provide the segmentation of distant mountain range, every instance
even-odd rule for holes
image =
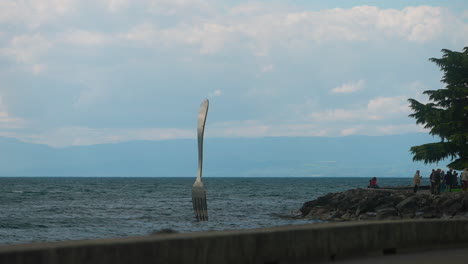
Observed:
[[[232,177],[241,176],[264,177],[311,177],[318,176],[373,177],[412,177],[416,169],[420,169],[423,176],[427,176],[431,168],[444,167],[447,162],[426,166],[420,162],[414,163],[409,152],[411,146],[439,140],[421,132],[403,135],[381,136],[313,137],[224,138],[205,138],[204,155],[204,177]],[[12,138],[0,138],[0,176],[110,176],[173,177],[178,176],[195,177],[197,169],[197,139],[184,139],[160,141],[137,141],[113,144],[103,144],[87,146],[77,146],[62,148],[54,148],[44,145],[25,143]]]

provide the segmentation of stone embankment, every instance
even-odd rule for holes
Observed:
[[[461,192],[451,193],[443,193],[439,195],[433,195],[426,191],[422,191],[414,194],[412,190],[384,189],[369,189],[352,189],[344,192],[334,193],[330,193],[311,201],[304,203],[300,210],[303,217],[318,219],[328,221],[375,220],[420,219],[439,218],[443,219],[458,218],[468,219],[468,193]]]

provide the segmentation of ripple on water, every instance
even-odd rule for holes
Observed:
[[[191,199],[191,188],[194,178],[0,178],[0,209],[2,213],[0,220],[0,243],[25,243],[35,241],[53,241],[73,239],[84,239],[123,236],[146,235],[156,230],[169,229],[181,232],[191,232],[215,230],[232,230],[309,223],[311,219],[296,219],[298,209],[307,201],[329,192],[342,191],[351,188],[366,186],[368,179],[362,178],[207,178],[203,180],[207,191],[209,222],[198,222],[194,220]],[[410,178],[379,179],[381,185],[395,186],[410,184]]]

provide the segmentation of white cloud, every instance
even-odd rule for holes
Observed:
[[[274,40],[279,43],[287,45],[299,41],[322,43],[334,41],[359,42],[363,41],[378,40],[385,38],[400,38],[416,42],[426,42],[441,36],[444,31],[452,26],[448,22],[450,14],[441,12],[440,8],[436,7],[422,6],[407,8],[402,10],[390,9],[381,9],[370,6],[359,6],[348,9],[327,9],[319,11],[308,11],[277,13],[270,15],[257,13],[241,23],[232,26],[239,32],[256,41],[258,46],[267,45],[266,42]],[[258,4],[254,4],[253,9],[258,10]]]
[[[47,60],[45,56],[54,46],[53,42],[47,39],[40,34],[36,33],[32,35],[21,35],[13,37],[4,47],[0,47],[0,56],[8,57],[13,60],[26,66],[27,71],[30,71],[33,75],[37,76],[45,72],[48,67],[46,63]]]
[[[71,30],[64,33],[63,32],[59,38],[59,39],[64,42],[74,45],[90,46],[103,45],[111,41],[110,37],[106,35],[101,33],[88,31],[84,30]]]
[[[268,134],[269,129],[270,131],[270,126],[264,124],[256,120],[244,120],[246,121],[234,122],[227,122],[215,123],[210,125],[210,129],[207,129],[206,134],[208,136],[224,135],[224,137],[262,137]]]
[[[315,112],[311,114],[310,115],[311,120],[320,122],[327,121],[337,121],[348,120],[348,121],[357,119],[362,117],[361,113],[362,115],[363,110],[352,110],[338,109],[334,109],[332,110],[328,110],[320,112]]]
[[[156,128],[136,128],[132,129],[124,128],[94,128],[74,126],[58,127],[41,133],[29,134],[13,132],[10,130],[4,130],[0,131],[0,136],[14,137],[26,142],[45,144],[55,147],[78,146],[108,143],[115,143],[139,140],[150,140],[154,141],[186,138],[194,139],[196,135],[194,129]],[[209,128],[206,132],[205,137],[247,137],[296,136],[344,136],[361,134],[366,135],[399,134],[413,132],[428,132],[425,129],[414,124],[397,124],[376,126],[372,124],[362,125],[353,125],[353,127],[339,126],[324,128],[322,124],[279,124],[271,125],[265,124],[260,121],[249,120],[247,121],[239,121],[209,124]],[[10,119],[10,123],[4,122],[3,112],[0,111],[0,129],[23,128],[25,123],[15,119]]]
[[[396,125],[390,124],[391,125],[378,126],[376,127],[376,131],[380,134],[399,134],[403,131],[407,133],[410,132],[429,132],[429,130],[420,125],[410,124],[400,124]]]
[[[365,81],[363,80],[359,80],[357,81],[349,82],[341,85],[341,86],[333,88],[332,91],[332,93],[338,94],[336,93],[352,93],[356,91],[360,90],[364,87]]]
[[[32,71],[33,75],[39,75],[44,72],[47,68],[47,66],[43,64],[34,64],[32,67]]]
[[[206,23],[201,27],[194,30],[188,30],[186,36],[181,38],[186,40],[187,43],[194,44],[198,44],[200,47],[200,53],[205,54],[212,54],[217,52],[224,47],[225,43],[229,38],[228,34],[230,33],[231,29],[228,27],[218,24],[210,23]],[[175,36],[176,36],[177,32],[170,32]]]
[[[274,69],[274,65],[272,64],[268,64],[270,65],[267,65],[261,68],[261,72],[264,73],[272,71]]]
[[[357,129],[355,128],[347,128],[342,130],[341,129],[340,135],[342,136],[346,136],[351,135],[356,133]]]
[[[145,44],[184,45],[197,47],[201,54],[213,54],[229,49],[242,49],[256,56],[267,56],[273,48],[305,48],[315,43],[325,43],[337,41],[353,42],[374,41],[391,38],[401,38],[411,42],[423,43],[442,37],[449,33],[455,35],[468,37],[468,25],[451,13],[439,7],[419,6],[400,9],[382,9],[371,6],[359,6],[348,9],[326,9],[318,11],[295,11],[289,6],[255,2],[246,4],[242,3],[229,9],[215,12],[208,12],[199,16],[183,14],[178,21],[170,26],[162,27],[153,19],[144,18],[135,20],[135,26],[129,31],[115,35],[127,40],[140,41]],[[9,23],[25,23],[37,26],[46,21],[64,16],[76,9],[89,7],[81,2],[73,0],[40,0],[16,1],[4,0],[0,4],[0,22]],[[134,7],[142,8],[146,7],[148,12],[163,13],[176,13],[180,10],[213,10],[216,6],[204,0],[157,0],[138,2],[126,0],[100,0],[110,12],[116,12]],[[98,45],[107,43],[112,36],[91,30],[77,29],[59,35],[63,40],[71,43],[83,45]],[[453,29],[454,23],[459,29],[456,35]]]
[[[211,9],[209,1],[201,0],[150,0],[148,6],[148,11],[155,14],[172,15],[179,14],[185,12],[205,12]]]
[[[57,18],[65,15],[75,8],[76,0],[24,0],[20,1],[10,0],[2,0],[0,3],[0,23],[15,24],[23,24],[31,28],[36,28],[40,26],[45,22],[52,21]]]
[[[267,124],[258,120],[245,120],[243,121],[233,121],[210,124],[209,129],[205,132],[208,137],[262,137],[285,136],[327,136],[329,132],[319,125],[304,123],[285,124],[281,123],[271,124]]]
[[[273,6],[256,2],[233,7],[226,13],[204,15],[195,20],[182,20],[173,26],[163,28],[154,23],[147,21],[120,35],[124,39],[141,42],[146,44],[183,45],[195,47],[202,54],[213,54],[232,49],[240,49],[255,56],[268,56],[273,48],[292,49],[307,49],[312,44],[321,44],[339,41],[346,42],[381,41],[387,39],[401,39],[411,42],[425,43],[438,38],[445,38],[447,33],[454,34],[452,27],[453,23],[457,23],[461,28],[456,35],[468,35],[468,25],[449,12],[437,7],[421,6],[405,8],[401,10],[393,9],[381,9],[370,6],[360,6],[347,9],[327,9],[319,11],[304,11],[296,12],[284,6]],[[151,6],[163,6],[171,2],[171,6],[205,6],[205,1],[180,1],[153,1]]]
[[[234,121],[210,124],[206,132],[208,137],[264,137],[287,136],[293,137],[302,136],[306,137],[311,136],[332,137],[336,136],[363,135],[400,134],[414,132],[428,132],[424,128],[413,123],[408,123],[377,125],[373,123],[362,123],[356,122],[350,127],[348,123],[342,123],[326,124],[326,122],[287,123],[282,123],[268,124],[258,120],[248,120],[246,121]]]
[[[385,33],[391,35],[398,35],[405,38],[410,41],[423,43],[438,37],[448,25],[444,25],[444,15],[440,7],[421,6],[416,7],[407,7],[400,11],[392,9],[379,11],[379,14],[376,21],[376,28],[383,31]]]
[[[161,30],[159,33],[160,37],[160,41],[170,46],[172,43],[193,46],[198,48],[200,54],[214,54],[222,51],[225,47],[226,43],[230,43],[231,39],[234,39],[236,35],[233,28],[218,23],[208,22],[204,22],[204,23],[192,25],[184,24],[179,25],[173,28]]]
[[[266,9],[267,8],[272,5],[266,5],[262,3],[258,2],[251,2],[246,4],[240,3],[239,5],[232,7],[228,12],[232,15],[252,15],[264,13]]]
[[[23,119],[15,118],[11,117],[7,111],[5,106],[1,97],[0,98],[0,129],[12,129],[19,128],[23,127],[25,123]]]
[[[209,93],[208,97],[210,98],[217,97],[222,95],[222,91],[218,89],[214,91],[210,93]]]
[[[119,34],[118,37],[124,40],[136,42],[140,42],[147,45],[152,44],[158,41],[159,36],[160,32],[159,31],[153,24],[145,22],[130,29],[128,32]]]
[[[220,51],[224,48],[225,42],[229,40],[231,29],[222,25],[213,23],[205,23],[192,25],[186,24],[180,24],[171,28],[159,28],[155,25],[150,23],[143,23],[133,28],[128,32],[119,34],[119,38],[129,41],[150,45],[154,48],[159,48],[162,46],[171,48],[182,45],[194,47],[197,49],[200,54],[214,54]]]
[[[72,126],[67,126],[65,127],[61,127],[38,134],[17,136],[22,140],[28,142],[45,144],[56,147],[63,147],[73,145],[73,146],[123,142],[135,140],[164,140],[182,138],[195,138],[195,131],[190,130],[167,128],[152,128],[130,129],[98,128],[100,129],[86,127]]]
[[[81,90],[79,95],[74,104],[74,106],[78,108],[81,107],[85,107],[91,104],[95,103],[106,94],[105,89],[104,87],[97,86],[94,86]]]
[[[371,119],[375,119],[379,120],[383,119],[404,113],[407,114],[410,112],[409,104],[405,96],[396,96],[394,97],[381,97],[374,99],[370,100],[367,106],[367,112]]]
[[[7,129],[18,128],[22,127],[22,121],[19,119],[14,118],[10,117],[8,113],[5,111],[0,111],[0,128],[3,129]]]
[[[441,42],[449,48],[457,43],[468,44],[468,25],[459,14],[439,7],[419,6],[400,9],[385,9],[368,6],[361,6],[345,9],[325,9],[315,11],[295,5],[249,2],[222,3],[200,0],[102,0],[94,1],[56,0],[24,0],[20,1],[0,0],[0,24],[5,25],[0,33],[0,60],[7,58],[26,65],[7,65],[13,61],[5,61],[7,71],[2,72],[2,80],[16,86],[11,88],[21,93],[22,83],[15,81],[27,74],[40,75],[51,73],[47,78],[36,78],[37,91],[44,92],[39,100],[41,104],[52,98],[66,102],[74,100],[76,109],[105,101],[105,107],[118,107],[118,102],[103,99],[120,89],[127,89],[136,79],[139,91],[130,98],[135,102],[146,101],[140,96],[153,95],[168,96],[184,94],[186,88],[176,82],[168,86],[166,80],[183,76],[186,84],[193,81],[196,89],[210,97],[223,96],[227,103],[245,103],[247,107],[239,111],[239,118],[265,118],[261,121],[242,121],[213,124],[207,135],[224,136],[320,136],[375,133],[400,133],[414,129],[399,124],[400,120],[407,122],[408,109],[406,98],[428,99],[421,91],[433,89],[420,80],[395,87],[386,84],[375,88],[393,90],[400,96],[367,98],[366,82],[358,78],[381,78],[379,74],[369,74],[369,64],[352,70],[353,64],[347,64],[352,59],[364,58],[359,63],[368,63],[369,57],[396,43],[396,50],[421,48],[421,52],[410,54],[412,58],[428,57]],[[65,127],[36,135],[36,142],[46,142],[53,145],[86,144],[140,139],[185,137],[193,132],[177,129],[98,129],[83,127]],[[330,62],[337,64],[347,62],[346,83],[336,83],[337,87],[321,85],[327,84],[334,69]],[[0,108],[0,122],[5,126],[19,126],[20,122],[4,109]],[[217,78],[213,83],[222,83],[215,88],[201,87],[210,77]],[[24,112],[38,109],[38,105],[14,107]],[[358,46],[357,53],[349,56],[339,52]],[[228,78],[213,75],[215,69],[222,69]],[[89,47],[106,47],[106,52],[96,52]],[[58,87],[39,90],[52,82]],[[86,88],[78,93],[75,87],[84,84]],[[351,97],[357,90],[362,96],[358,99]],[[346,98],[336,96],[331,98],[330,94],[347,94]],[[111,51],[119,51],[118,57],[111,58]],[[118,100],[132,103],[123,95]],[[50,116],[40,120],[45,126]],[[236,77],[238,82],[223,83]],[[64,120],[65,110],[57,120]],[[382,59],[387,59],[389,55],[383,54]],[[44,94],[51,91],[59,91],[53,94]],[[341,104],[335,109],[332,104]],[[385,76],[394,77],[392,72]],[[396,69],[398,65],[388,64]]]
[[[8,46],[0,49],[0,54],[10,57],[19,62],[28,63],[33,63],[37,61],[39,57],[48,51],[53,45],[53,43],[45,38],[41,34],[37,33],[33,35],[23,35],[17,36],[13,38],[9,41]]]
[[[328,124],[325,122],[316,122],[280,123],[270,124],[257,120],[249,120],[245,121],[234,121],[210,124],[206,132],[206,137],[274,137],[278,136],[301,137],[317,136],[326,137],[357,135],[371,135],[394,134],[400,134],[414,132],[428,132],[419,125],[412,123],[389,124],[383,125],[377,125],[373,123],[362,123],[356,122],[350,128],[349,123],[340,123]]]
[[[5,136],[14,137],[26,142],[45,144],[55,147],[60,147],[123,142],[137,140],[165,140],[187,138],[195,138],[196,134],[195,130],[191,129],[159,128],[143,128],[139,129],[115,128],[96,128],[73,126],[66,126],[34,134],[25,134],[5,132],[0,131],[0,136]],[[293,125],[269,126],[258,121],[250,120],[245,121],[208,124],[209,128],[206,130],[205,137],[254,137],[277,136],[326,136],[326,131],[312,127],[314,126],[301,124]],[[1,115],[0,117],[0,126],[1,124]]]
[[[127,8],[128,8],[131,3],[131,1],[129,0],[100,0],[105,6],[107,9],[109,11],[113,13],[118,12]]]
[[[423,132],[427,133],[429,131],[418,125],[414,124],[404,123],[398,124],[388,124],[384,125],[366,124],[356,124],[351,127],[347,127],[346,125],[338,125],[332,127],[328,126],[328,132],[325,136],[338,136],[361,135],[377,136],[382,135],[395,135],[408,133]]]
[[[365,108],[353,109],[349,110],[343,109],[336,109],[313,113],[309,116],[311,120],[325,122],[346,121],[348,122],[362,120],[360,121],[369,120],[381,120],[390,119],[401,116],[403,114],[407,115],[410,111],[409,105],[405,96],[396,96],[394,97],[380,97],[370,100]]]

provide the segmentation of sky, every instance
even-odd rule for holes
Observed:
[[[461,50],[468,45],[468,2],[464,0],[438,1],[366,1],[334,0],[328,1],[154,0],[0,0],[0,136],[57,147],[122,142],[136,140],[160,140],[184,138],[195,138],[198,108],[203,99],[208,98],[210,102],[205,137],[323,136],[334,137],[353,135],[387,135],[426,131],[409,117],[408,97],[427,102],[423,91],[443,88],[440,69],[427,59],[442,56],[441,49]]]

